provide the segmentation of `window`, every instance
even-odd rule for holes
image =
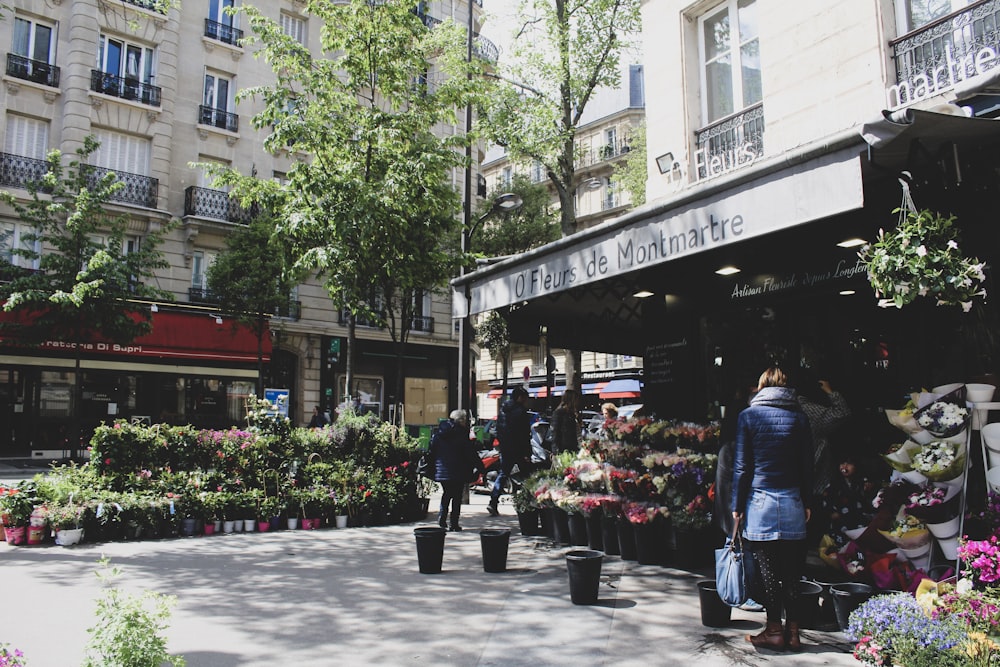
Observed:
[[[39,269],[40,240],[30,238],[31,230],[21,223],[9,222],[0,223],[0,259],[20,268]],[[15,247],[34,254],[30,257],[26,257],[13,252]]]
[[[41,23],[32,19],[15,17],[13,39],[11,51],[18,56],[43,63],[54,64],[55,56],[55,41],[54,37],[55,29],[52,24]]]
[[[228,27],[235,27],[234,19],[236,18],[225,11],[234,7],[234,0],[210,0],[209,5],[209,10],[208,19]]]
[[[728,0],[724,4],[699,20],[700,36],[700,53],[702,65],[703,111],[706,124],[714,122],[761,101],[762,95],[756,0]]]
[[[301,44],[306,45],[306,21],[286,13],[282,12],[280,16],[280,25],[282,32],[286,35],[291,37]]]
[[[154,52],[152,48],[142,46],[130,43],[124,40],[101,34],[98,58],[98,67],[101,72],[129,80],[145,83],[152,83],[154,74]]]
[[[412,315],[410,326],[410,331],[425,332],[430,332],[433,327],[433,320],[430,315],[431,311],[431,297],[430,293],[423,290],[417,290],[413,296]]]
[[[544,166],[538,161],[533,161],[531,169],[531,181],[537,183],[542,182],[546,177],[546,172]]]
[[[897,20],[900,27],[899,33],[902,34],[918,28],[953,12],[958,11],[969,5],[974,0],[897,0],[896,4]]]
[[[194,251],[191,264],[192,270],[192,275],[191,284],[192,288],[207,292],[208,288],[207,283],[207,274],[209,268],[215,260],[215,253],[204,251]]]
[[[147,176],[149,172],[149,167],[151,144],[149,139],[134,136],[106,129],[98,129],[93,132],[100,143],[100,147],[94,154],[92,158],[93,163],[97,166],[122,172]]]
[[[605,210],[619,206],[619,198],[617,190],[618,189],[617,182],[611,177],[607,177],[605,184],[605,191],[603,208]]]
[[[45,159],[48,149],[48,138],[49,122],[12,114],[8,114],[4,145],[4,152],[14,155],[41,160]]]
[[[206,71],[204,83],[203,101],[200,111],[200,117],[199,122],[204,125],[209,125],[235,132],[238,128],[235,114],[230,113],[232,102],[231,93],[234,89],[231,78],[227,76]]]
[[[512,182],[512,166],[506,166],[502,168],[502,172],[500,178],[500,183],[502,187],[507,188],[511,186]]]

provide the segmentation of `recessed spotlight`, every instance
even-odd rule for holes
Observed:
[[[725,276],[732,275],[740,272],[742,270],[734,266],[728,265],[730,266],[725,266],[715,271],[715,273]]]
[[[654,295],[654,293],[648,290],[640,290],[631,295],[636,298],[646,298],[650,297]]]
[[[841,295],[852,295],[856,293],[856,291],[854,290],[843,290],[838,293]]]
[[[855,237],[853,238],[847,239],[841,242],[837,243],[837,246],[843,248],[850,248],[864,245],[868,242],[863,239]]]

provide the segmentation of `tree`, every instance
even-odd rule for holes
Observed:
[[[148,301],[172,301],[171,294],[155,286],[155,271],[170,266],[158,248],[171,226],[152,228],[137,247],[126,246],[128,215],[114,213],[107,208],[115,192],[124,186],[111,171],[99,172],[87,164],[89,158],[100,146],[94,137],[88,136],[72,161],[64,168],[61,151],[54,150],[47,155],[48,171],[41,181],[26,184],[30,199],[25,203],[8,191],[0,192],[0,200],[12,207],[26,229],[20,245],[12,249],[12,254],[38,266],[38,270],[14,270],[9,281],[0,284],[0,298],[5,312],[17,314],[17,320],[0,324],[0,330],[11,333],[22,344],[39,344],[48,340],[71,343],[75,354],[75,416],[79,413],[82,349],[97,342],[128,343],[152,330],[152,318]]]
[[[265,58],[277,74],[275,84],[240,91],[239,99],[260,98],[265,108],[253,118],[255,128],[271,130],[264,146],[274,152],[290,147],[309,158],[297,161],[287,173],[287,184],[281,188],[225,169],[209,169],[247,205],[269,195],[275,200],[276,234],[290,245],[301,268],[318,272],[335,306],[348,315],[347,376],[349,392],[353,375],[355,324],[359,316],[389,326],[400,355],[412,322],[412,304],[418,290],[443,287],[463,260],[458,251],[460,197],[451,184],[452,171],[465,164],[461,150],[469,139],[464,133],[438,131],[456,126],[456,110],[481,101],[484,87],[479,60],[466,61],[466,32],[449,19],[437,24],[414,10],[410,0],[352,0],[348,3],[307,0],[303,10],[323,24],[317,58],[253,6],[243,5],[260,57]]]
[[[502,375],[502,385],[501,396],[506,396],[508,384],[508,371],[510,364],[510,354],[511,350],[507,320],[497,311],[490,311],[476,328],[476,335],[477,343],[489,350],[492,358],[501,360],[503,366]]]
[[[624,189],[630,193],[632,206],[639,206],[645,203],[645,190],[647,174],[646,126],[644,122],[632,129],[629,138],[630,150],[623,161],[615,165],[615,176]]]
[[[557,218],[558,213],[550,206],[550,198],[547,188],[522,175],[514,175],[510,186],[501,186],[489,194],[479,212],[480,217],[490,212],[493,203],[499,195],[508,192],[516,194],[521,197],[523,204],[515,212],[490,217],[471,239],[470,248],[474,253],[487,257],[493,257],[517,254],[559,239],[560,233]]]
[[[235,316],[236,320],[251,329],[257,340],[257,361],[258,365],[257,396],[263,398],[263,337],[268,331],[268,321],[272,315],[283,311],[288,305],[290,292],[297,282],[289,269],[291,262],[286,259],[285,250],[272,236],[275,222],[267,215],[258,215],[253,217],[248,225],[232,232],[227,238],[227,249],[216,258],[208,271],[207,278],[209,291],[223,310]]]
[[[640,27],[639,0],[521,0],[518,15],[519,31],[514,37],[512,62],[499,76],[502,83],[485,106],[484,130],[490,139],[506,149],[511,159],[517,161],[536,161],[543,166],[560,202],[560,223],[563,236],[576,232],[576,192],[579,181],[576,169],[576,134],[587,105],[599,87],[617,87],[620,79],[620,56],[630,37],[638,33]],[[567,385],[578,388],[579,351],[574,351],[567,359]]]

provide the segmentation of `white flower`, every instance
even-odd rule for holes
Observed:
[[[896,291],[902,295],[906,295],[910,290],[910,282],[902,282],[896,285]]]
[[[920,245],[915,251],[918,256],[923,257],[927,255],[927,250],[925,246],[924,245]]]
[[[882,308],[886,308],[894,306],[896,304],[890,299],[880,299],[877,305]]]
[[[963,310],[963,312],[970,312],[973,305],[973,301],[970,301],[966,302],[961,302],[961,306]]]
[[[947,248],[957,250],[958,248],[958,244],[953,240],[949,240],[947,244]]]
[[[957,582],[955,590],[958,595],[964,595],[970,593],[973,589],[973,583],[970,578],[964,577],[966,578],[962,578]]]
[[[923,297],[927,295],[929,291],[927,286],[921,283],[919,286],[918,292],[919,296]]]
[[[982,281],[985,280],[985,275],[983,271],[985,264],[983,263],[973,264],[971,267],[975,274],[978,280]]]

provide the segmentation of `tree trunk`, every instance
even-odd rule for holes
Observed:
[[[582,364],[582,353],[578,350],[565,350],[565,383],[566,389],[573,389],[579,393],[581,389],[580,382],[580,371]]]
[[[264,333],[264,319],[262,313],[258,319],[258,324],[256,328],[257,340],[257,373],[256,392],[258,400],[264,398],[263,359],[263,345],[262,341]]]
[[[346,347],[345,374],[345,396],[341,397],[343,402],[350,398],[354,398],[351,395],[354,372],[354,351],[356,339],[356,320],[355,316],[352,312],[348,312],[348,327]]]

